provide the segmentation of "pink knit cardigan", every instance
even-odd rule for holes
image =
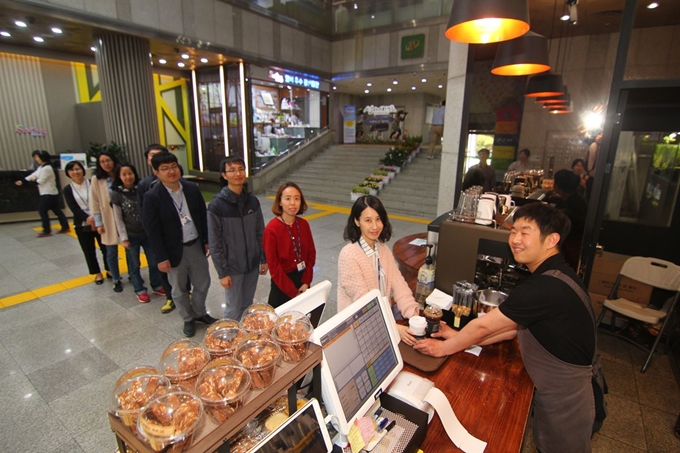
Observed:
[[[373,265],[373,257],[368,257],[358,242],[346,245],[341,251],[338,260],[338,285],[337,294],[338,312],[346,307],[372,289],[378,289],[378,278],[377,271]],[[418,306],[411,291],[400,272],[389,247],[383,243],[378,242],[381,267],[384,271],[386,276],[386,294],[393,296],[399,310],[404,318],[410,318],[418,313]]]

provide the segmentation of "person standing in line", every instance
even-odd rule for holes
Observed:
[[[147,258],[150,283],[154,294],[164,296],[160,275],[153,255],[150,251],[149,239],[142,225],[138,209],[137,192],[136,188],[139,180],[136,168],[130,164],[124,164],[120,167],[118,178],[112,183],[111,200],[118,234],[121,243],[125,249],[129,275],[139,303],[147,303],[151,300],[147,292],[140,270],[140,247],[143,247]]]
[[[75,232],[87,263],[90,275],[95,275],[95,284],[100,285],[105,281],[96,254],[96,243],[100,249],[107,272],[108,266],[106,258],[106,248],[103,244],[94,224],[94,218],[91,214],[89,205],[90,189],[90,182],[85,176],[87,172],[80,161],[70,161],[65,168],[66,175],[71,179],[71,183],[65,187],[63,192],[65,200],[73,214]]]
[[[24,180],[37,183],[40,196],[38,212],[41,218],[43,231],[35,235],[40,238],[51,236],[51,228],[49,216],[50,209],[56,215],[61,225],[61,230],[56,233],[61,234],[68,233],[70,229],[68,222],[59,205],[59,194],[55,172],[50,163],[50,156],[48,152],[44,150],[36,150],[32,152],[32,159],[37,163],[38,167],[33,173],[24,178]],[[23,181],[19,180],[14,183],[19,186],[23,185]]]
[[[531,153],[528,148],[523,148],[525,149],[520,150],[518,156],[518,160],[510,164],[507,171],[515,171],[524,172],[530,168],[528,162]]]
[[[594,177],[596,172],[596,168],[597,158],[601,145],[602,137],[602,132],[596,136],[595,141],[591,143],[586,154],[585,162],[586,164],[586,172],[590,177]]]
[[[119,168],[119,163],[115,155],[107,151],[102,151],[97,157],[95,172],[91,182],[90,191],[90,211],[94,218],[95,226],[106,249],[106,256],[109,274],[113,281],[113,292],[123,292],[118,260],[118,238],[113,211],[111,204],[110,193],[111,186],[117,175]]]
[[[300,188],[295,183],[287,182],[279,186],[272,208],[272,212],[275,216],[267,225],[264,231],[263,242],[264,250],[271,278],[271,288],[268,301],[270,305],[277,307],[306,291],[310,287],[313,277],[313,270],[316,260],[316,251],[312,234],[308,222],[297,216],[307,211],[307,205]]]
[[[429,161],[434,158],[434,150],[435,146],[442,142],[441,141],[443,137],[443,131],[445,116],[445,105],[447,101],[443,100],[440,107],[433,113],[431,129],[430,130],[430,139],[431,141],[428,156]]]
[[[227,183],[208,205],[208,222],[209,240],[212,257],[221,285],[225,288],[226,306],[224,318],[239,319],[246,308],[252,304],[257,286],[258,275],[266,275],[268,268],[262,244],[264,228],[264,220],[259,201],[256,197],[247,192],[244,187],[246,180],[244,160],[238,156],[229,156],[220,162],[221,175]]]
[[[146,162],[151,169],[151,174],[141,180],[137,186],[137,195],[138,211],[141,217],[143,217],[143,205],[145,193],[151,189],[154,185],[158,184],[158,179],[153,170],[151,160],[154,155],[163,152],[169,152],[167,148],[159,144],[150,144],[146,149],[144,153]],[[161,313],[165,314],[169,313],[175,309],[175,305],[172,296],[172,288],[169,282],[167,274],[159,271],[162,284],[162,288],[157,293],[166,297],[166,302],[161,308]],[[153,250],[149,250],[148,257],[149,253],[153,255]],[[187,290],[190,291],[190,284]],[[144,223],[142,218],[142,225]]]
[[[493,191],[496,185],[496,178],[495,169],[489,165],[488,165],[487,161],[490,155],[490,151],[485,148],[478,150],[479,164],[475,165],[470,168],[469,172],[478,169],[484,174],[484,182],[483,187],[485,192]]]
[[[168,274],[173,293],[173,298],[184,323],[183,332],[186,337],[193,337],[196,332],[195,321],[210,325],[217,320],[207,313],[205,304],[210,284],[210,277],[208,259],[209,253],[205,203],[197,185],[182,178],[176,155],[166,152],[162,152],[154,155],[151,160],[154,171],[160,182],[154,186],[144,196],[143,218],[145,229],[149,237],[152,250],[159,270]],[[189,277],[193,285],[193,294],[191,300],[186,289]]]

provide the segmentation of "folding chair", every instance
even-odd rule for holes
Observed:
[[[663,336],[677,306],[680,293],[680,267],[670,262],[654,258],[640,257],[631,257],[625,261],[608,297],[603,303],[603,308],[597,320],[598,328],[607,311],[611,312],[611,325],[613,330],[615,323],[615,319],[618,315],[651,324],[657,324],[663,320],[662,325],[651,349],[630,338],[620,336],[625,340],[650,353],[649,354],[640,372],[645,373],[657,346]],[[645,307],[638,303],[618,297],[618,287],[623,276],[651,286],[675,292],[661,310]],[[665,348],[667,350],[670,340],[671,331],[669,330],[666,341]]]

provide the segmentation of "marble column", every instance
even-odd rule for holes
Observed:
[[[456,181],[462,177],[458,172],[459,153],[465,94],[468,49],[470,45],[451,41],[450,46],[448,66],[446,102],[444,129],[441,159],[440,176],[437,209],[437,216],[453,209]]]
[[[149,42],[145,39],[117,34],[103,34],[95,38],[95,54],[101,88],[103,112],[107,142],[113,141],[125,148],[128,160],[133,163],[140,173],[140,177],[148,172],[143,153],[148,144],[160,142],[156,110]]]

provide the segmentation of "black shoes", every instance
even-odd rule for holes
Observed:
[[[115,292],[119,293],[123,291],[123,289],[121,281],[115,281],[113,287],[114,292]]]
[[[194,321],[188,321],[190,322],[185,322],[184,325],[183,332],[186,337],[192,337],[195,335],[196,331]]]
[[[197,321],[205,324],[210,325],[216,322],[218,320],[214,318],[207,314],[202,316],[194,319]]]

